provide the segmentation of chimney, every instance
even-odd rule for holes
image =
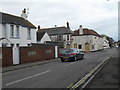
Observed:
[[[24,11],[23,9],[22,12],[21,17],[25,19],[27,19],[28,16],[27,13],[26,9],[24,7]]]
[[[70,30],[69,22],[67,22],[67,28],[69,28]]]
[[[57,27],[57,25],[54,26]]]
[[[38,25],[38,31],[40,31],[40,25]]]
[[[83,33],[83,29],[81,24],[79,27],[79,35],[82,35]]]

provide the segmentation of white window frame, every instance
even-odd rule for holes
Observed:
[[[27,39],[31,39],[31,29],[29,27],[27,30]]]
[[[16,26],[16,37],[19,38],[20,36],[20,27],[18,26]]]

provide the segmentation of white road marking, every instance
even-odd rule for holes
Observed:
[[[64,66],[68,66],[76,63],[77,62],[72,62],[72,63],[64,65]]]
[[[50,72],[52,70],[49,70],[47,71],[33,75],[25,78],[14,81],[7,84],[5,85],[7,86],[12,84],[17,83],[21,81],[29,79],[43,74]]]

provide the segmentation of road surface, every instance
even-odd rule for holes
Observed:
[[[39,65],[28,68],[21,69],[9,72],[3,73],[2,77],[3,79],[3,88],[68,88],[74,83],[78,80],[80,79],[90,71],[101,62],[110,56],[114,56],[117,51],[117,49],[115,48],[110,48],[112,49],[108,49],[101,51],[94,52],[88,53],[86,53],[85,56],[84,60],[81,60],[73,62],[62,62],[59,60],[55,62],[47,63],[48,64]]]

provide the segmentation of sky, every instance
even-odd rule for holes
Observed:
[[[59,28],[59,26],[66,26],[66,22],[69,22],[71,30],[73,31],[78,29],[80,24],[81,25],[85,28],[93,29],[94,30],[100,34],[104,34],[109,36],[113,38],[116,42],[118,39],[118,4],[119,0],[18,0],[0,0],[0,11],[18,16],[21,16],[21,12],[24,8],[28,8],[28,20],[33,23],[36,27],[37,27],[39,24],[41,28],[45,28],[54,27],[56,24]]]

